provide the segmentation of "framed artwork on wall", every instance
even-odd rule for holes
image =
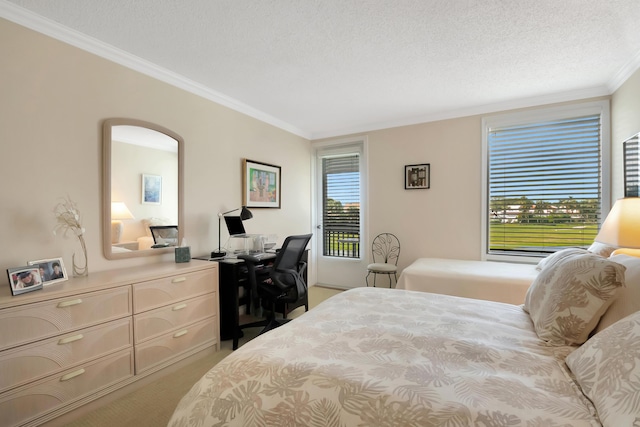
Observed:
[[[158,175],[142,174],[142,204],[151,204],[160,205],[162,201],[162,177]]]
[[[37,266],[44,286],[47,286],[59,282],[68,280],[68,277],[62,258],[53,258],[49,259],[46,259],[27,262],[29,266]]]
[[[251,208],[281,208],[281,167],[269,164],[246,159],[243,159],[243,171],[242,186],[243,190],[242,201],[242,205]]]
[[[404,169],[404,179],[405,183],[404,188],[407,189],[430,189],[430,164],[414,164],[412,165],[406,165]]]

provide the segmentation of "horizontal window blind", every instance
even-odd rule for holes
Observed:
[[[640,160],[639,153],[639,139],[637,134],[635,136],[624,142],[624,173],[625,197],[639,197],[639,186],[640,182],[639,171]]]
[[[489,182],[489,214],[488,253],[535,255],[549,253],[565,247],[588,247],[597,233],[601,212],[601,125],[600,114],[567,119],[489,129],[488,140]]]
[[[322,159],[323,181],[323,255],[353,258],[359,258],[360,216],[360,176],[359,165],[360,157],[358,153],[333,157],[326,157]]]

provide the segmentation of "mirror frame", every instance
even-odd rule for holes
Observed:
[[[112,118],[104,120],[103,127],[102,176],[102,227],[103,251],[106,258],[111,260],[160,255],[173,252],[175,247],[160,248],[116,253],[112,252],[111,235],[111,171],[112,161],[111,157],[112,141],[112,127],[123,125],[143,127],[162,133],[176,140],[178,144],[178,242],[182,242],[184,235],[184,141],[181,136],[166,128],[153,123],[135,119],[119,118]]]

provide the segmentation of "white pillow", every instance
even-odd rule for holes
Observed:
[[[612,302],[619,288],[624,285],[624,266],[597,255],[588,253],[570,255],[551,265],[547,265],[534,280],[527,292],[525,299],[525,310],[529,313],[537,334],[543,340],[552,345],[574,345],[584,343],[595,328],[603,314]]]
[[[541,270],[548,266],[550,267],[554,265],[558,262],[566,257],[577,254],[589,253],[589,251],[585,249],[579,248],[566,248],[549,255],[538,262],[536,269]]]
[[[153,237],[151,231],[149,227],[152,226],[158,226],[173,225],[169,219],[167,218],[160,218],[150,217],[152,218],[147,218],[140,220],[143,225],[147,236],[149,237]]]
[[[625,287],[619,289],[612,303],[602,317],[595,331],[597,333],[601,331],[619,320],[635,312],[640,310],[640,258],[638,257],[621,254],[610,257],[609,260],[626,266],[625,275]]]
[[[612,325],[604,331],[595,335],[579,348],[567,356],[566,362],[586,396],[593,402],[601,422],[606,427],[637,426],[640,419],[640,406],[638,402],[640,398],[640,312],[636,312]]]
[[[597,242],[593,242],[591,246],[588,249],[588,251],[597,254],[606,258],[608,258],[614,250],[618,249],[617,248],[603,243]]]

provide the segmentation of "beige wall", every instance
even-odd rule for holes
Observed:
[[[121,241],[136,241],[140,237],[147,236],[149,232],[143,223],[143,219],[158,218],[166,220],[166,224],[178,224],[178,153],[169,151],[155,149],[113,140],[111,148],[111,168],[112,172],[111,181],[112,185],[111,200],[124,202],[134,217],[134,219],[123,221],[123,232]],[[141,178],[143,174],[156,175],[162,177],[162,202],[158,204],[142,204],[142,191]]]
[[[241,157],[282,165],[283,209],[254,210],[254,218],[246,223],[247,232],[277,233],[280,237],[310,230],[311,147],[308,141],[214,103],[0,19],[0,55],[2,62],[0,117],[1,196],[0,237],[4,247],[0,268],[23,265],[27,260],[63,256],[68,266],[78,243],[51,235],[54,222],[51,210],[58,197],[69,194],[83,210],[91,271],[159,261],[156,257],[124,261],[108,261],[102,256],[100,228],[100,150],[101,121],[110,117],[129,117],[155,122],[180,134],[186,140],[186,236],[194,254],[204,254],[217,246],[217,211],[239,207],[241,195]],[[369,197],[368,236],[384,231],[396,232],[402,241],[401,269],[419,257],[480,259],[481,153],[481,115],[368,132]],[[621,140],[640,130],[640,73],[636,73],[612,96],[613,190],[614,199],[622,194]],[[402,172],[405,164],[431,163],[431,190],[404,190]]]
[[[186,237],[194,255],[207,253],[217,247],[217,212],[239,207],[241,203],[241,159],[246,158],[282,166],[282,209],[254,209],[254,218],[245,223],[248,232],[276,233],[282,241],[286,235],[308,232],[310,228],[310,142],[304,139],[187,92],[4,20],[0,19],[0,56],[2,60],[0,86],[0,182],[0,240],[1,244],[0,269],[25,265],[27,261],[62,256],[70,272],[72,253],[80,249],[76,239],[52,235],[55,222],[52,210],[58,198],[68,195],[78,204],[86,231],[90,272],[173,259],[171,255],[112,261],[103,257],[100,219],[101,205],[101,127],[104,119],[115,117],[135,118],[159,124],[181,135],[185,141],[185,187]],[[0,284],[7,282],[5,274]]]
[[[612,115],[612,167],[613,173],[612,186],[612,200],[624,197],[623,158],[622,142],[640,131],[640,71],[637,71],[613,94],[611,103]]]
[[[368,174],[369,190],[368,241],[381,232],[392,232],[399,237],[402,249],[399,264],[401,270],[420,257],[433,257],[481,260],[481,238],[482,142],[482,115],[454,119],[381,130],[367,133],[369,162]],[[626,112],[640,109],[640,82],[634,85],[624,86],[615,94],[614,99],[625,97],[625,106],[618,106],[612,113],[613,128],[624,133],[632,133],[633,125],[629,123],[622,125],[621,110],[626,111],[624,121],[640,125],[640,115]],[[431,188],[427,190],[404,190],[403,173],[405,164],[431,163]],[[614,160],[612,170],[621,176],[622,159]],[[612,145],[619,150],[621,145],[620,137],[613,136]],[[622,191],[621,180],[615,187],[618,192]],[[311,142],[312,144],[329,141],[325,139]],[[589,102],[608,98],[589,98]],[[633,79],[640,79],[637,72]]]

